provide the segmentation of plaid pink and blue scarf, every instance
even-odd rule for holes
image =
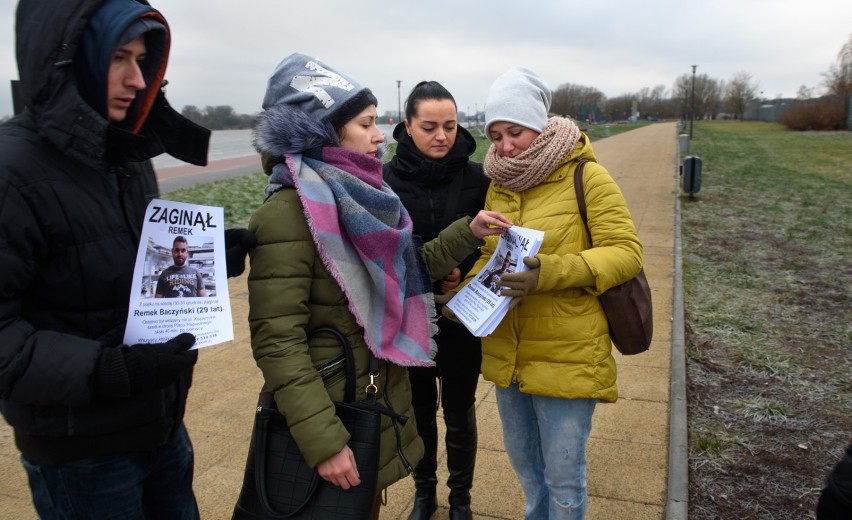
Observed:
[[[278,184],[295,187],[303,204],[307,222],[322,261],[348,298],[349,308],[364,331],[365,341],[376,357],[403,366],[433,366],[436,347],[432,337],[437,331],[430,278],[420,257],[419,244],[413,233],[412,221],[397,195],[382,181],[382,162],[374,157],[336,147],[313,148],[302,155],[287,155],[285,165],[278,165],[270,178],[270,187]]]

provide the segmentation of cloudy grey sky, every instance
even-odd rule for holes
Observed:
[[[697,73],[725,81],[741,70],[751,74],[766,98],[795,96],[800,86],[817,87],[852,32],[852,0],[718,0],[714,1],[682,0],[597,0],[590,2],[570,2],[566,0],[399,0],[394,2],[373,0],[318,0],[295,2],[283,0],[150,0],[170,22],[173,39],[168,75],[168,99],[178,110],[185,106],[231,105],[239,113],[258,112],[268,76],[280,59],[295,51],[315,56],[371,88],[379,99],[379,113],[397,110],[399,92],[403,100],[412,86],[422,79],[439,80],[455,95],[460,111],[480,110],[491,81],[510,66],[523,65],[536,71],[554,88],[567,83],[596,87],[610,98],[663,84],[669,91],[679,75],[692,73],[691,65],[698,65]],[[9,81],[18,77],[14,52],[14,0],[0,0],[0,117],[12,113]]]

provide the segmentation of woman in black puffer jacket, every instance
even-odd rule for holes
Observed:
[[[456,104],[451,94],[437,82],[425,81],[416,85],[406,100],[405,120],[394,128],[394,137],[398,143],[395,157],[384,166],[384,179],[399,196],[412,218],[415,232],[426,242],[432,239],[450,223],[465,215],[475,216],[483,206],[489,180],[484,176],[482,165],[469,160],[476,149],[476,142],[469,132],[458,124]],[[435,368],[409,368],[418,433],[424,441],[425,455],[414,471],[416,491],[415,505],[409,519],[428,519],[436,509],[437,461],[437,407],[441,402],[446,429],[450,519],[471,519],[470,497],[477,447],[477,434],[474,401],[481,360],[480,341],[462,325],[441,317],[439,323],[440,332],[435,338],[438,348]],[[455,287],[473,265],[478,256],[478,252],[469,257],[444,280],[435,284],[435,294],[440,295]]]

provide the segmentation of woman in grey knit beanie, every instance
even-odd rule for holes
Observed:
[[[498,214],[483,211],[456,219],[424,245],[414,233],[412,219],[396,193],[382,180],[382,161],[376,156],[385,138],[377,126],[376,100],[371,91],[343,72],[311,56],[293,52],[278,64],[270,77],[252,140],[271,171],[264,203],[253,213],[248,228],[256,235],[257,245],[252,251],[248,280],[249,322],[253,355],[279,410],[286,420],[304,463],[317,471],[323,490],[316,495],[337,497],[360,518],[379,516],[382,490],[408,475],[424,453],[414,422],[397,418],[414,416],[407,368],[434,366],[436,325],[432,285],[478,248],[482,238],[512,225]],[[333,402],[344,400],[344,367],[354,372],[359,400],[365,399],[368,382],[379,402],[394,414],[383,414],[376,464],[368,464]],[[343,346],[326,332],[336,329],[351,345],[353,360],[347,368]],[[252,505],[251,493],[234,507],[237,514]],[[356,504],[343,502],[356,496],[366,497],[367,504]],[[285,496],[295,490],[283,484],[274,491]],[[319,518],[333,517],[335,513],[314,511]]]
[[[636,276],[642,265],[642,248],[622,194],[606,169],[597,163],[589,138],[568,118],[548,116],[552,93],[543,79],[530,69],[515,67],[495,79],[485,100],[486,134],[492,143],[484,162],[485,175],[492,178],[484,208],[501,212],[514,222],[546,232],[538,255],[522,259],[530,269],[501,276],[502,294],[514,297],[513,305],[495,331],[482,339],[482,376],[494,383],[506,450],[526,495],[526,519],[583,519],[586,506],[586,469],[585,450],[596,405],[617,400],[616,371],[606,317],[598,301],[597,295]],[[582,178],[591,237],[579,214],[573,176],[580,163],[585,163]],[[471,276],[483,269],[498,241],[488,237],[479,262],[470,270]]]

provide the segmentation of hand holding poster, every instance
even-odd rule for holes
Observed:
[[[472,280],[459,291],[447,304],[462,324],[468,328],[472,334],[479,337],[486,336],[494,330],[506,314],[511,297],[501,295],[498,286],[499,277],[506,273],[525,271],[527,268],[521,259],[537,254],[545,232],[513,225],[499,239],[497,247],[487,263]]]
[[[155,199],[148,205],[136,260],[124,341],[127,345],[165,342],[183,332],[195,334],[197,348],[218,344],[233,339],[233,328],[228,290],[225,257],[223,208],[202,206],[178,202]]]

